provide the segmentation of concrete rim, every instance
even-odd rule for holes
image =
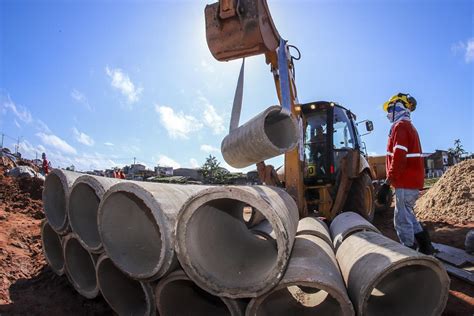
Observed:
[[[70,280],[70,282],[79,293],[83,296],[90,299],[94,298],[99,294],[99,290],[95,268],[95,259],[81,244],[79,239],[76,234],[72,233],[64,237],[63,244],[63,251],[65,259],[65,263],[66,271]],[[85,263],[89,265],[86,269],[90,271],[79,271],[81,272],[91,272],[93,277],[95,281],[95,285],[91,288],[86,285],[87,282],[82,282],[83,275],[77,274],[76,273],[80,272],[76,270],[77,266],[73,269],[71,269],[71,264],[68,263],[68,253],[75,250],[84,251],[80,255],[86,256],[90,260],[86,262],[82,261],[81,262],[83,265]],[[77,249],[72,249],[71,247],[75,247]],[[78,249],[79,246],[82,249]]]
[[[375,287],[385,279],[389,275],[397,270],[412,266],[421,266],[432,270],[440,279],[440,283],[443,283],[443,280],[449,284],[449,278],[446,273],[437,260],[429,256],[421,255],[417,257],[410,257],[399,260],[389,265],[387,269],[374,278],[372,282],[368,283],[365,289],[361,289],[365,294],[362,303],[359,307],[359,311],[366,311],[367,309],[368,301]],[[444,289],[441,285],[442,292],[439,296],[440,299],[438,304],[433,312],[433,315],[441,315],[448,299],[449,286]]]
[[[68,203],[68,213],[69,223],[73,232],[75,232],[81,245],[89,251],[95,253],[101,253],[103,249],[102,242],[100,238],[97,220],[98,215],[98,211],[100,203],[105,193],[104,189],[98,180],[93,177],[87,175],[83,175],[76,179],[72,187]],[[94,244],[90,241],[85,240],[89,238],[84,238],[84,233],[83,232],[85,229],[78,223],[76,223],[75,216],[74,208],[71,204],[73,199],[73,196],[80,185],[85,185],[89,187],[91,191],[95,193],[95,195],[98,199],[99,203],[97,204],[96,217],[96,232],[99,238]],[[78,218],[79,216],[82,214],[78,214]]]
[[[167,256],[166,248],[172,247],[172,244],[169,238],[167,228],[164,219],[165,214],[156,210],[161,210],[161,206],[154,198],[152,194],[145,189],[134,183],[129,181],[125,182],[122,182],[112,186],[105,194],[99,205],[98,216],[98,221],[99,233],[101,237],[103,248],[112,262],[124,273],[133,278],[144,280],[152,280],[163,276],[173,264],[173,260],[172,256]],[[109,198],[113,195],[118,193],[125,193],[133,196],[142,201],[150,215],[152,216],[155,221],[154,223],[159,232],[160,236],[161,247],[158,261],[157,261],[155,266],[151,271],[140,273],[129,272],[120,259],[113,255],[110,245],[108,245],[104,237],[103,226],[104,206]]]
[[[288,238],[282,220],[269,209],[270,204],[262,199],[255,199],[255,195],[235,187],[222,187],[218,188],[209,188],[190,198],[183,206],[178,216],[175,229],[176,233],[176,250],[178,258],[187,274],[197,285],[214,295],[235,298],[256,297],[268,291],[278,283],[282,276],[288,262],[284,259],[290,257],[285,255],[286,249],[284,242],[284,238]],[[198,209],[209,202],[218,199],[231,199],[236,201],[240,201],[249,205],[262,213],[271,224],[276,235],[277,253],[277,259],[274,267],[270,273],[263,279],[258,281],[256,286],[247,286],[247,288],[238,288],[224,287],[217,284],[207,276],[200,273],[192,259],[187,256],[186,243],[187,224]],[[238,200],[232,191],[238,191],[241,195]]]
[[[59,169],[53,169],[46,177],[42,194],[42,199],[44,203],[44,212],[49,224],[57,233],[62,234],[67,230],[67,207],[68,187],[66,177]]]
[[[61,238],[52,228],[46,220],[44,220],[41,225],[41,235],[42,247],[45,258],[47,262],[50,267],[57,275],[61,276],[64,274],[65,268],[64,257],[62,249],[62,243]]]
[[[298,125],[294,117],[288,112],[289,116],[282,112],[283,108],[279,105],[269,106],[263,113],[264,118],[264,122],[263,126],[264,132],[263,134],[275,150],[286,152],[294,148],[298,144],[297,138],[298,132],[296,128],[290,128],[293,127],[297,127]],[[282,141],[281,135],[276,135],[272,131],[268,131],[269,126],[266,124],[273,119],[285,120],[285,131],[291,131],[292,135],[288,136],[289,140],[286,140],[284,144],[277,144]]]

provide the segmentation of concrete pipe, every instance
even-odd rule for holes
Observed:
[[[227,163],[233,167],[238,168],[243,168],[264,160],[275,157],[293,149],[297,144],[299,135],[297,122],[295,118],[283,112],[281,106],[271,106],[243,125],[232,131],[223,139],[221,146],[222,155]]]
[[[210,188],[190,198],[183,207],[178,217],[176,233],[177,238],[176,249],[180,263],[189,277],[202,288],[214,295],[234,298],[255,297],[268,291],[276,285],[284,272],[291,252],[298,220],[298,210],[295,202],[286,192],[276,187],[258,186],[228,186]],[[241,218],[242,210],[246,205],[250,205],[263,214],[272,226],[276,241],[259,238],[249,229]]]
[[[41,227],[41,231],[42,247],[44,255],[48,264],[55,273],[60,276],[64,274],[64,269],[65,269],[61,238],[51,227],[47,221],[43,221]]]
[[[356,232],[363,231],[372,231],[381,234],[379,230],[364,218],[360,215],[354,212],[343,212],[334,218],[330,226],[330,230],[333,242],[334,248],[336,251],[345,238],[352,234]]]
[[[97,214],[100,201],[107,190],[113,185],[121,181],[120,180],[111,178],[91,176],[92,175],[84,175],[77,178],[72,187],[69,200],[68,215],[69,221],[72,231],[76,233],[81,244],[90,252],[98,253],[102,253],[102,242],[98,231]]]
[[[66,234],[69,230],[69,225],[67,215],[68,202],[71,188],[74,182],[81,174],[60,169],[53,169],[47,176],[45,180],[42,196],[46,218],[53,229],[60,234]]]
[[[332,246],[332,240],[330,236],[329,230],[325,222],[315,217],[307,217],[300,220],[298,224],[297,231],[297,235],[312,235],[320,238],[326,241],[330,245]]]
[[[96,271],[97,279],[102,295],[113,310],[119,315],[142,315],[151,316],[156,315],[156,307],[154,298],[152,285],[150,283],[131,279],[117,268],[105,254],[99,257],[96,266]]]
[[[275,239],[275,234],[271,225],[269,221],[267,220],[263,220],[263,221],[258,224],[258,225],[251,227],[251,231],[256,235],[261,237],[267,240]]]
[[[174,232],[177,213],[184,203],[191,195],[207,188],[207,186],[166,184],[143,182],[125,181],[112,186],[105,194],[99,206],[98,220],[99,230],[104,249],[107,254],[116,266],[131,277],[143,280],[151,280],[159,278],[176,267],[177,263],[175,252],[175,237]]]
[[[325,240],[313,235],[296,235],[292,254],[286,271],[280,283],[270,292],[251,300],[246,311],[246,316],[263,315],[328,315],[332,316],[347,315],[354,315],[354,310],[348,295],[336,261],[332,246]]]
[[[173,272],[159,282],[156,287],[155,291],[155,295],[158,312],[160,316],[189,315],[203,316],[212,315],[223,315],[236,316],[243,315],[245,310],[245,303],[240,300],[236,300],[215,296],[198,287],[195,283],[190,280],[182,270],[178,270]]]
[[[449,287],[449,278],[442,264],[433,257],[421,254],[394,241],[380,234],[370,231],[361,231],[347,237],[340,246],[336,256],[350,296],[358,315],[382,315],[387,316],[410,315],[441,315],[447,302]]]
[[[66,271],[71,283],[78,292],[85,297],[90,299],[96,297],[99,292],[96,275],[95,264],[98,258],[98,254],[92,254],[83,247],[74,233],[71,233],[64,237],[63,244],[63,249]]]

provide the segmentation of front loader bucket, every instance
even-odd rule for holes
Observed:
[[[219,2],[206,6],[205,10],[206,26],[206,35],[208,46],[213,56],[220,61],[226,61],[261,54],[275,50],[278,46],[280,37],[274,25],[267,5],[266,0],[242,0],[238,1],[228,0],[221,0]]]

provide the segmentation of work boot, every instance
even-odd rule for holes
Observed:
[[[423,231],[414,235],[419,246],[419,247],[418,251],[424,254],[428,255],[432,255],[438,252],[433,246],[431,242],[431,240],[428,231],[427,231],[423,229]]]

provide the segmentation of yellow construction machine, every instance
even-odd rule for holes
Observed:
[[[206,6],[205,10],[207,43],[212,54],[218,61],[227,61],[256,55],[264,54],[273,76],[282,114],[286,112],[297,122],[297,146],[286,152],[282,178],[282,182],[287,192],[296,200],[302,218],[313,212],[330,220],[340,212],[349,210],[358,212],[369,220],[373,219],[375,207],[375,195],[373,181],[375,174],[368,164],[365,146],[360,137],[357,126],[355,114],[348,109],[334,102],[318,101],[301,104],[298,99],[294,76],[294,61],[300,58],[290,55],[290,50],[299,51],[282,38],[275,27],[265,0],[219,0],[219,2]],[[250,132],[243,132],[241,137],[245,137],[242,142],[259,142],[258,136],[248,140]],[[372,121],[365,120],[363,124],[368,132],[373,130]],[[224,151],[231,146],[225,144],[225,139],[222,146],[224,157],[229,164],[233,165],[231,159],[227,160]],[[234,103],[233,115],[237,111],[240,116],[240,107]],[[236,100],[239,90],[242,94],[242,87],[238,85],[236,92]],[[231,133],[235,126],[231,118]],[[239,76],[239,84],[243,82]]]

